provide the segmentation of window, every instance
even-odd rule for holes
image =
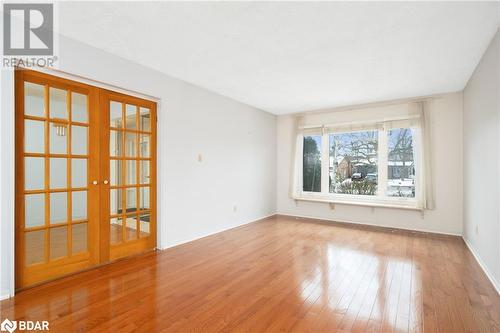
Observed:
[[[378,141],[378,135],[377,131],[366,131],[360,132],[329,134],[329,192],[332,193],[362,195],[375,195],[377,192],[377,187],[378,181],[377,177]]]
[[[389,206],[403,206],[411,208],[418,208],[417,195],[419,188],[417,155],[419,151],[416,139],[419,129],[409,122],[389,122],[391,123],[371,124],[354,129],[348,128],[325,128],[309,131],[314,134],[303,135],[299,137],[302,144],[300,159],[302,163],[301,174],[297,178],[298,199],[346,203]]]
[[[321,136],[304,136],[303,145],[303,191],[310,192],[321,192]]]
[[[413,145],[413,130],[410,128],[399,128],[397,129],[392,129],[388,131],[388,173],[387,196],[394,197],[415,197],[415,171]]]

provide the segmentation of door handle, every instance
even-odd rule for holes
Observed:
[[[103,182],[106,186],[108,184],[108,180],[104,180]]]
[[[97,185],[98,183],[97,179],[96,181],[95,179],[92,183],[93,185]]]

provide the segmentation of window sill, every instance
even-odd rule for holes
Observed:
[[[297,201],[318,202],[332,204],[338,204],[370,207],[389,208],[398,209],[420,211],[424,210],[416,205],[418,204],[414,201],[402,202],[391,202],[369,201],[370,200],[362,201],[348,200],[341,199],[320,197],[311,195],[311,196],[306,195],[302,196],[296,196],[292,198]]]

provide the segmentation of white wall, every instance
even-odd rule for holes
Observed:
[[[498,31],[464,90],[464,233],[464,237],[468,244],[491,279],[495,280],[497,290],[500,292],[500,171],[500,45],[500,31]]]
[[[275,183],[276,117],[270,114],[165,75],[153,70],[67,38],[60,37],[59,70],[75,75],[160,98],[158,134],[158,169],[159,247],[164,248],[172,246],[262,218],[275,213],[276,188]],[[13,241],[11,232],[14,223],[12,215],[7,216],[5,210],[13,209],[13,203],[4,198],[13,198],[11,182],[8,177],[13,177],[13,167],[2,160],[2,175],[0,187],[2,197],[2,225],[0,258],[13,258]],[[9,126],[13,120],[12,89],[5,91],[2,85],[2,99],[1,103],[2,125],[8,127],[6,132],[2,132],[2,149],[12,149],[14,143]],[[13,272],[10,260],[1,260],[1,296],[11,292]],[[198,154],[202,154],[203,161],[198,163]],[[11,77],[2,70],[2,77]]]
[[[289,173],[291,163],[294,121],[292,116],[278,116],[277,129],[277,213],[340,221],[360,223],[408,229],[454,234],[460,235],[462,231],[462,135],[462,93],[453,93],[444,95],[428,102],[427,106],[430,114],[432,149],[431,153],[435,192],[436,210],[426,211],[423,216],[421,212],[389,208],[377,208],[353,206],[336,204],[335,209],[331,210],[328,204],[312,202],[296,202],[289,198]]]

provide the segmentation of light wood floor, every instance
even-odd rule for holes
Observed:
[[[133,331],[156,332],[383,332],[500,332],[500,298],[460,238],[376,230],[356,227],[309,222],[279,217],[231,230],[164,251],[142,255],[21,292],[13,299],[1,302],[1,319],[50,320],[50,332],[92,331],[97,332],[128,332]]]

